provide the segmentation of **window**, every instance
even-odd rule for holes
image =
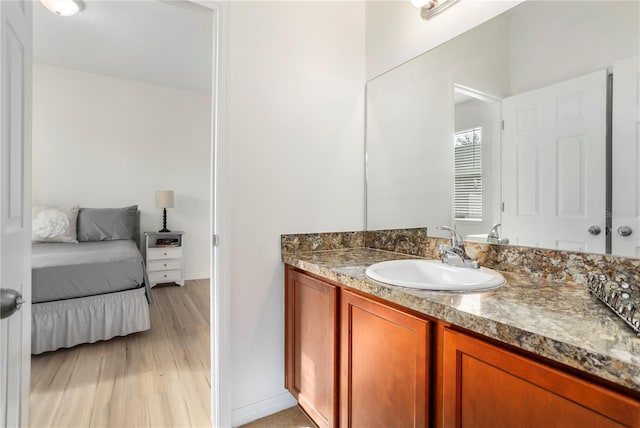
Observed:
[[[454,169],[455,176],[454,199],[455,220],[467,220],[482,221],[482,150],[481,137],[482,131],[481,126],[473,129],[458,132],[454,134]]]

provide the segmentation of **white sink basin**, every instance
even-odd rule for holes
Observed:
[[[504,285],[505,281],[504,277],[496,271],[485,268],[475,269],[454,267],[445,264],[438,260],[410,259],[412,260],[398,260],[382,262],[371,265],[366,270],[366,275],[370,278],[387,284],[405,287],[431,290],[452,291],[476,291],[493,289]]]

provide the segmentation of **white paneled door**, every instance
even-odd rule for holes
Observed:
[[[640,57],[634,57],[613,63],[612,141],[612,254],[640,258]]]
[[[0,427],[27,426],[28,410],[31,337],[30,308],[31,277],[30,266],[30,219],[31,153],[30,148],[31,72],[32,1],[19,1],[1,0],[0,6],[0,183],[0,288],[7,289],[2,291],[2,307],[0,325]],[[26,301],[21,308],[13,313],[11,305],[16,301],[14,293],[20,293]]]
[[[503,235],[513,244],[570,250],[605,253],[606,245],[606,112],[607,71],[603,70],[504,99],[502,103],[504,126],[502,144]]]

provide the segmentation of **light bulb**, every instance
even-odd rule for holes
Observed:
[[[412,5],[417,8],[421,8],[425,6],[426,4],[430,3],[431,0],[411,0]]]
[[[79,12],[80,8],[78,4],[73,0],[40,0],[43,5],[52,12],[62,16],[70,16],[74,15]]]

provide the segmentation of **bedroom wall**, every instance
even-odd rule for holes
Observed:
[[[204,93],[81,72],[34,63],[33,73],[33,204],[78,204],[85,207],[119,207],[138,204],[141,211],[141,231],[158,231],[161,227],[161,211],[155,207],[155,190],[175,190],[175,208],[168,210],[168,229],[185,231],[185,274],[188,279],[209,277],[209,238],[210,96]]]
[[[280,235],[284,233],[361,230],[363,226],[363,128],[365,60],[364,53],[364,2],[229,2],[228,35],[229,48],[228,97],[228,179],[230,236],[221,245],[230,245],[230,263],[231,371],[230,375],[233,427],[296,404],[284,388],[284,269],[280,257]]]

